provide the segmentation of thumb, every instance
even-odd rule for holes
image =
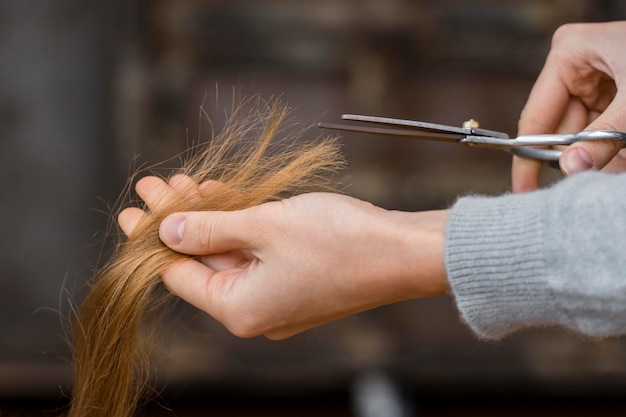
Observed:
[[[570,175],[579,172],[591,169],[600,170],[610,162],[624,146],[624,142],[619,140],[598,140],[594,141],[586,141],[578,142],[569,146],[561,155],[559,163],[562,170],[566,175]],[[593,122],[587,126],[586,130],[599,130],[622,131],[626,130],[626,117],[624,113],[626,110],[626,102],[621,106],[616,106],[615,100],[604,113]]]
[[[175,251],[191,255],[204,255],[227,252],[231,250],[249,248],[251,243],[257,234],[254,227],[250,227],[250,222],[247,215],[247,210],[225,212],[213,211],[175,213],[166,217],[160,225],[159,236],[166,245]]]

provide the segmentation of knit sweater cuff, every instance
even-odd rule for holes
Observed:
[[[480,197],[466,197],[459,200],[452,209],[447,227],[445,260],[449,280],[457,305],[464,320],[479,336],[486,338],[497,338],[525,326],[547,324],[560,314],[546,280],[545,260],[543,244],[542,199],[526,194],[512,194],[498,198]],[[517,265],[514,271],[510,265]]]

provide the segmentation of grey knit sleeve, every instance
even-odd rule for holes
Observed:
[[[466,197],[459,199],[452,209],[447,229],[445,259],[448,276],[457,305],[464,320],[481,337],[498,338],[525,326],[562,325],[592,336],[626,334],[626,218],[622,217],[626,212],[626,174],[619,175],[588,172],[569,177],[548,189],[522,194],[510,194],[497,197]]]

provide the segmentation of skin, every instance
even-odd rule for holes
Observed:
[[[623,57],[624,43],[626,36],[626,22],[563,25],[553,35],[552,46],[544,67],[535,84],[519,120],[519,134],[563,133],[585,130],[609,130],[626,131],[626,61]],[[559,162],[564,174],[569,175],[589,169],[617,172],[626,170],[626,154],[621,150],[623,143],[615,141],[589,141],[573,144],[566,148]],[[533,160],[514,157],[512,168],[512,186],[514,193],[534,190],[539,186],[542,164]]]
[[[162,280],[172,292],[220,321],[234,334],[241,337],[265,336],[272,339],[281,339],[333,320],[383,305],[410,299],[444,294],[449,290],[443,261],[444,239],[448,210],[412,213],[385,210],[363,201],[343,195],[327,193],[311,193],[238,211],[226,212],[190,212],[171,215],[161,224],[160,237],[173,250],[197,256],[175,264],[163,271]],[[155,177],[146,177],[136,184],[137,193],[151,207],[157,207],[163,196],[180,196],[176,185],[186,180],[176,177],[168,184]],[[131,235],[135,225],[144,213],[136,208],[128,208],[119,215],[119,223],[126,234]],[[201,184],[195,192],[207,195],[207,190],[220,188],[214,184]]]
[[[388,211],[350,197],[334,194],[312,193],[233,212],[200,212],[174,213],[161,223],[160,237],[171,249],[193,256],[164,270],[161,278],[172,292],[219,320],[234,334],[243,337],[263,335],[273,339],[285,338],[318,325],[358,312],[399,301],[443,294],[449,291],[444,262],[444,241],[448,210],[412,213]],[[520,134],[568,132],[590,129],[626,130],[625,60],[622,52],[626,31],[626,22],[567,25],[555,32],[551,51],[530,95],[519,122]],[[573,144],[565,149],[559,164],[567,175],[587,169],[601,169],[614,172],[626,169],[620,143],[605,141]],[[180,198],[190,178],[178,176],[166,183],[155,177],[143,178],[136,186],[138,195],[155,211],[162,197]],[[515,157],[512,168],[512,185],[515,192],[531,191],[539,186],[541,163]],[[131,235],[138,220],[145,214],[139,208],[128,208],[119,215],[119,223],[126,234]],[[224,185],[209,182],[193,186],[186,198],[205,198]]]

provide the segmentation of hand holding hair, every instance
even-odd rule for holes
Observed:
[[[172,292],[216,318],[235,334],[242,337],[264,335],[273,339],[284,338],[338,318],[383,305],[409,299],[442,294],[448,290],[443,261],[443,245],[447,211],[412,213],[388,211],[350,197],[329,193],[310,193],[241,210],[228,212],[212,211],[176,213],[169,216],[161,223],[160,238],[173,250],[197,257],[180,260],[162,272],[162,279]],[[138,194],[144,196],[148,205],[156,204],[147,188],[173,191],[174,186],[152,177],[137,184]],[[133,212],[123,212],[119,219],[125,231],[132,233]]]
[[[583,24],[571,24],[563,26],[555,32],[546,63],[533,88],[519,120],[519,134],[565,133],[586,130],[607,130],[626,131],[626,60],[622,58],[626,35],[626,22],[618,22]],[[559,162],[563,172],[567,175],[590,169],[618,172],[626,169],[626,162],[620,150],[623,144],[618,141],[587,141],[570,145],[564,152]],[[528,191],[538,188],[542,164],[533,160],[513,157],[512,184],[514,192]]]
[[[212,291],[219,290],[226,295],[241,292],[238,301],[246,301],[247,293],[240,291],[239,280],[224,279],[223,289],[219,287],[220,277],[229,278],[228,272],[220,272],[225,268],[234,272],[237,265],[256,262],[246,249],[197,258],[206,265],[167,247],[159,238],[159,227],[162,220],[172,213],[199,211],[234,211],[256,206],[266,201],[279,201],[293,195],[310,191],[333,190],[336,184],[331,177],[344,166],[336,140],[320,137],[314,140],[302,140],[303,129],[287,118],[288,110],[276,100],[265,102],[258,97],[244,101],[234,109],[226,126],[209,141],[192,147],[181,157],[183,164],[179,172],[165,181],[155,177],[147,177],[137,182],[138,197],[150,203],[145,212],[138,208],[126,209],[119,213],[120,224],[129,237],[118,241],[110,258],[97,273],[75,314],[72,338],[74,365],[74,381],[69,417],[130,417],[149,391],[151,355],[163,316],[159,314],[168,298],[161,289],[161,273],[181,269],[195,278],[203,273]],[[210,294],[205,291],[206,298],[201,304],[205,309],[209,302],[220,302],[220,293]],[[126,202],[132,193],[126,192],[118,204],[136,205],[134,201]],[[184,296],[185,286],[178,285],[174,278],[172,288]],[[190,288],[195,290],[203,286],[201,281],[192,279]],[[217,304],[212,310],[216,315],[221,307]]]

